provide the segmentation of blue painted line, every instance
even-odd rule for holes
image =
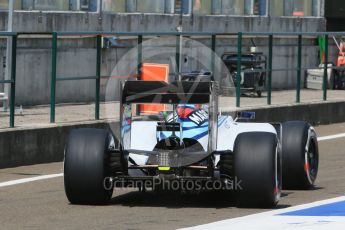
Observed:
[[[337,202],[318,206],[310,208],[294,211],[279,214],[277,215],[286,216],[345,216],[345,201],[339,201],[341,202]]]

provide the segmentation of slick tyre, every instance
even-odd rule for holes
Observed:
[[[308,189],[312,187],[317,177],[319,160],[319,156],[317,136],[312,126],[306,122],[300,121],[292,121],[283,123],[282,128],[282,159],[283,187],[287,189]]]
[[[276,135],[271,133],[263,132],[251,132],[239,134],[235,142],[234,151],[234,174],[237,181],[240,181],[240,187],[235,190],[237,206],[242,207],[274,207],[279,202],[281,191],[281,159],[279,147],[277,141]]]
[[[108,131],[100,129],[75,129],[70,133],[65,151],[64,170],[64,178],[65,192],[68,199],[72,204],[106,204],[110,199],[113,192],[113,188],[111,184],[107,184],[107,180],[105,179],[111,175],[111,171],[109,162],[111,157],[108,153],[108,149],[112,136]]]

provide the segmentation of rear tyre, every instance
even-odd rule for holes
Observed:
[[[279,147],[277,141],[276,135],[271,133],[263,132],[252,132],[239,134],[235,142],[234,151],[234,172],[235,178],[238,182],[240,181],[241,188],[236,190],[236,200],[238,206],[251,207],[272,207],[276,205],[280,199],[281,189],[281,160]]]
[[[229,153],[222,154],[220,155],[220,159],[218,165],[221,177],[227,179],[233,178],[234,171],[233,170],[233,153],[231,152],[227,152]]]
[[[64,176],[65,192],[68,199],[72,204],[106,204],[110,199],[113,192],[113,187],[110,182],[111,181],[104,179],[111,176],[110,154],[108,154],[108,149],[112,139],[110,132],[100,129],[76,129],[71,131],[68,140],[65,152],[64,169]]]
[[[319,159],[317,136],[312,126],[306,122],[300,121],[292,121],[283,123],[282,130],[282,156],[283,162],[282,166],[283,172],[283,187],[287,189],[306,189],[311,188],[317,178]]]

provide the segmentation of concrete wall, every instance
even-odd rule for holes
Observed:
[[[20,32],[83,31],[129,31],[136,32],[140,31],[165,32],[175,31],[179,21],[179,15],[149,14],[104,14],[78,12],[74,13],[58,12],[31,12],[17,11],[14,17],[14,30]],[[51,44],[49,39],[34,39],[26,37],[20,40],[18,44],[17,83],[16,99],[18,104],[28,105],[43,104],[49,103],[50,89],[51,53],[50,49]],[[278,32],[297,31],[325,31],[325,18],[268,17],[250,16],[197,16],[183,16],[183,30],[199,32],[226,32],[233,33],[241,31],[273,31]],[[59,42],[58,59],[58,75],[69,76],[93,76],[95,72],[95,42],[91,39],[67,39]],[[57,87],[57,102],[66,102],[89,101],[94,100],[94,80],[80,81],[58,82]],[[296,62],[295,58],[296,50],[292,45],[297,44],[295,40],[275,39],[274,44],[282,44],[274,48],[274,68],[294,67]],[[127,39],[126,44],[130,47],[104,49],[102,56],[102,75],[109,76],[117,62],[129,49],[134,47],[135,41]],[[292,88],[295,84],[295,71],[290,72],[275,72],[273,78],[273,88]],[[317,51],[312,40],[306,40],[303,55],[304,66],[318,66]],[[227,38],[217,41],[217,53],[220,57],[224,51],[236,51],[236,40]],[[0,12],[0,30],[6,30],[7,12]],[[259,49],[265,52],[267,51],[267,40],[257,38]],[[5,42],[3,39],[0,44],[0,58],[5,58]],[[4,68],[0,64],[0,79],[3,79]],[[152,60],[159,62],[170,62],[169,58]],[[186,66],[198,67],[194,62]],[[106,81],[102,81],[103,95]],[[201,39],[206,45],[210,45],[209,41]],[[282,46],[283,42],[291,44],[286,47]],[[245,43],[248,48],[251,43],[247,40]],[[134,60],[128,62],[136,62],[136,56],[132,56]]]
[[[31,11],[17,11],[14,15],[14,30],[24,32],[40,32],[63,31],[163,31],[167,32],[172,31],[176,31],[179,21],[179,15],[167,14],[147,14],[135,13],[129,14],[121,13],[117,14],[105,13],[100,14],[83,12],[59,12],[43,11],[39,12]],[[227,32],[250,31],[273,31],[277,32],[296,31],[324,31],[325,26],[325,22],[324,18],[312,17],[298,18],[300,17],[274,17],[252,16],[233,16],[219,15],[203,16],[193,15],[183,17],[183,27],[185,31],[202,31]],[[7,17],[7,12],[0,12],[0,30],[6,29]]]
[[[56,126],[33,129],[19,129],[6,131],[5,129],[0,132],[0,168],[4,168],[11,167],[34,164],[51,162],[62,161],[66,142],[69,133],[71,129],[79,128],[83,127],[108,129],[110,125],[103,122],[84,123],[82,124],[73,124],[60,126]],[[118,124],[113,123],[114,127]]]

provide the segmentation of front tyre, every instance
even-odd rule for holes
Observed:
[[[319,160],[319,155],[317,137],[316,132],[310,124],[302,121],[291,121],[283,123],[282,128],[282,156],[283,162],[282,166],[283,172],[283,187],[289,189],[308,189],[313,185],[317,177]]]
[[[281,189],[281,159],[279,146],[277,140],[276,134],[265,132],[251,132],[239,134],[235,142],[234,151],[234,172],[235,180],[240,181],[241,189],[236,189],[236,199],[238,206],[253,207],[272,207],[276,205],[280,199]]]
[[[106,183],[106,178],[111,176],[111,171],[109,163],[110,157],[108,153],[109,144],[111,141],[112,136],[108,131],[100,129],[75,129],[70,133],[65,151],[64,170],[64,178],[65,192],[68,199],[72,204],[106,204],[110,199],[113,192],[113,187],[109,184]]]

